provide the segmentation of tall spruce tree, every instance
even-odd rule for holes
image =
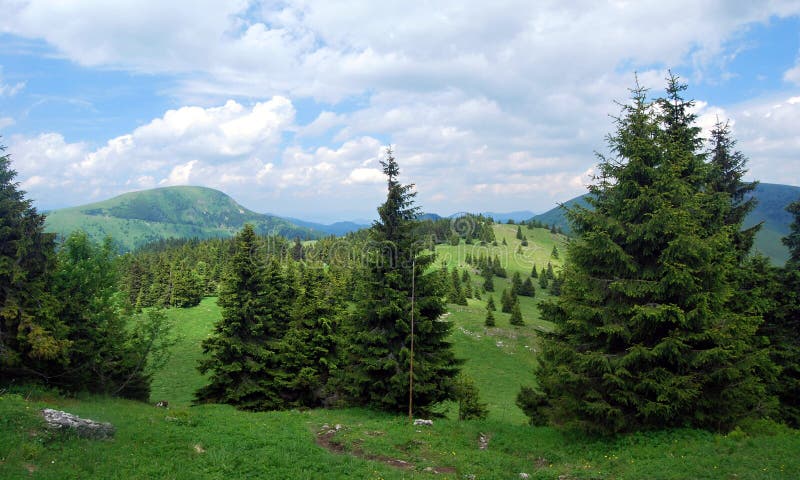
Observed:
[[[543,413],[554,422],[606,433],[672,426],[696,426],[723,431],[754,411],[766,397],[764,385],[755,374],[765,357],[752,346],[760,318],[730,312],[727,301],[733,293],[730,276],[737,263],[732,237],[734,229],[724,221],[732,206],[728,198],[706,188],[709,171],[700,150],[699,129],[693,123],[691,104],[680,96],[685,87],[674,77],[669,78],[666,97],[656,101],[657,109],[646,99],[646,90],[638,86],[632,90],[632,102],[624,106],[615,133],[608,138],[612,157],[600,156],[599,175],[590,187],[589,208],[577,207],[567,212],[578,238],[570,244],[560,299],[540,304],[543,317],[555,323],[555,331],[545,339],[537,378],[545,400],[518,398],[520,404],[537,407],[529,413],[537,422]]]
[[[399,167],[390,149],[385,159],[381,162],[388,186],[387,200],[378,208],[379,218],[370,229],[371,249],[352,319],[347,380],[354,401],[378,409],[399,412],[408,409],[411,352],[412,280],[414,289],[413,316],[414,320],[413,401],[415,411],[426,412],[435,404],[452,398],[452,380],[458,372],[458,364],[447,338],[452,327],[451,323],[437,319],[445,312],[438,272],[426,272],[434,259],[431,253],[423,252],[414,236],[414,221],[419,213],[414,204],[413,185],[403,185],[398,181]]]
[[[291,300],[294,294],[276,255],[270,255],[265,266],[253,227],[248,224],[235,238],[235,250],[222,285],[218,302],[222,310],[222,318],[215,326],[213,335],[202,342],[203,351],[206,356],[199,364],[200,373],[210,373],[210,383],[196,393],[197,401],[231,404],[246,410],[270,410],[282,408],[286,405],[280,394],[277,379],[282,363],[279,353],[281,341],[289,326],[291,315]]]
[[[756,206],[756,201],[754,197],[746,198],[747,194],[753,191],[757,187],[757,182],[743,182],[742,178],[746,172],[746,165],[747,159],[742,152],[735,150],[736,142],[732,137],[728,123],[717,122],[711,132],[710,145],[710,152],[711,174],[710,187],[714,190],[728,195],[732,206],[725,216],[725,224],[738,227],[733,240],[741,258],[747,255],[753,245],[756,233],[760,230],[761,224],[757,224],[745,230],[740,230],[745,218]]]
[[[64,337],[64,326],[54,311],[53,299],[48,293],[55,264],[54,241],[53,235],[44,233],[44,215],[39,214],[14,180],[16,173],[11,167],[9,155],[3,154],[5,148],[0,145],[0,372],[3,379],[41,375],[46,363],[65,361],[69,342]]]

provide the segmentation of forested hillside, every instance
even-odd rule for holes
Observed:
[[[203,187],[176,186],[128,193],[111,199],[87,205],[56,210],[48,213],[45,225],[47,231],[65,237],[75,230],[84,230],[94,241],[102,241],[105,236],[111,236],[120,248],[126,251],[160,240],[174,238],[190,239],[195,238],[231,237],[247,223],[251,224],[258,233],[264,235],[278,235],[290,238],[297,236],[303,239],[316,238],[322,234],[309,228],[298,226],[282,218],[257,213],[244,208],[227,195],[219,191]]]

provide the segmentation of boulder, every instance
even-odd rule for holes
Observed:
[[[51,409],[43,409],[41,412],[49,428],[74,432],[79,436],[84,438],[99,439],[112,438],[116,432],[113,424],[97,422],[89,419],[84,419],[72,414],[62,411]]]

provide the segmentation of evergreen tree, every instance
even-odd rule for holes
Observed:
[[[412,309],[412,280],[414,284],[414,315],[413,400],[415,411],[426,412],[435,404],[452,398],[452,379],[458,372],[458,363],[447,340],[452,327],[451,323],[438,319],[445,310],[436,273],[425,273],[433,260],[432,254],[420,253],[414,237],[414,223],[419,211],[413,204],[414,198],[413,185],[403,185],[398,182],[399,168],[390,149],[385,160],[381,162],[388,185],[387,199],[378,209],[380,219],[373,224],[370,233],[373,249],[367,263],[355,310],[352,319],[348,369],[346,373],[349,393],[355,402],[384,410],[404,411],[408,408]]]
[[[800,337],[798,333],[800,329],[800,198],[785,209],[793,215],[793,221],[790,225],[790,233],[781,240],[789,248],[790,258],[783,269],[772,271],[764,259],[766,272],[761,275],[763,289],[773,292],[773,303],[767,314],[763,333],[767,335],[771,343],[770,353],[773,360],[781,369],[780,375],[772,379],[769,390],[778,397],[779,403],[778,415],[780,419],[795,428],[800,427]]]
[[[521,240],[523,239],[523,234],[521,228],[522,227],[518,225],[516,232],[516,239]]]
[[[534,297],[535,295],[535,288],[530,277],[529,277],[524,280],[521,286],[519,293],[519,295],[523,296]]]
[[[484,272],[484,276],[483,289],[488,292],[493,292],[494,290],[494,283],[493,278],[494,276],[491,270],[488,270]]]
[[[760,229],[761,223],[747,229],[740,231],[745,218],[755,207],[757,201],[754,197],[744,198],[757,187],[757,182],[743,182],[742,178],[746,172],[746,157],[739,151],[734,151],[736,143],[732,138],[728,123],[717,122],[711,133],[711,139],[710,162],[712,167],[710,185],[713,190],[729,195],[731,203],[730,211],[725,215],[725,224],[735,226],[734,239],[740,258],[746,256],[753,244],[756,234]]]
[[[513,299],[512,294],[513,290],[509,291],[508,289],[504,289],[501,296],[501,312],[506,313],[511,313],[513,306]]]
[[[487,303],[487,309],[491,311],[496,311],[496,306],[493,295],[490,295],[488,300]]]
[[[800,198],[786,207],[786,211],[793,215],[793,221],[790,225],[790,231],[788,235],[782,239],[782,243],[789,249],[790,257],[786,264],[787,270],[800,268]]]
[[[539,277],[539,285],[542,290],[547,289],[549,284],[548,276],[545,271]]]
[[[556,245],[554,245],[552,250],[551,253],[551,257],[555,259],[558,259],[559,257],[559,253],[558,249]]]
[[[535,263],[532,268],[531,275],[532,278],[537,278],[538,276],[538,274],[537,269]]]
[[[454,396],[458,406],[458,420],[485,419],[488,415],[488,408],[486,403],[480,402],[478,389],[473,380],[465,374],[461,373],[456,378],[454,384]]]
[[[246,410],[272,410],[284,407],[284,401],[280,395],[276,380],[283,362],[279,357],[279,346],[289,325],[292,293],[276,255],[271,255],[265,267],[259,251],[257,239],[252,226],[247,224],[235,239],[235,250],[222,285],[218,301],[222,311],[222,318],[215,326],[213,335],[202,342],[204,357],[198,366],[201,373],[210,373],[210,383],[195,393],[199,402],[227,403]]]
[[[511,288],[513,292],[517,295],[521,295],[522,285],[522,281],[521,276],[518,271],[513,273],[512,277]]]
[[[510,313],[511,313],[509,321],[510,324],[516,326],[521,326],[525,325],[521,312],[520,305],[518,299],[515,299]]]
[[[110,238],[101,245],[92,243],[85,232],[78,231],[70,235],[62,245],[58,255],[58,268],[54,275],[53,287],[59,306],[57,314],[66,328],[66,337],[70,342],[68,364],[51,378],[52,383],[70,391],[86,391],[146,400],[150,397],[150,379],[145,370],[147,353],[133,347],[147,348],[147,343],[134,341],[127,319],[123,314],[123,297],[118,290],[118,281],[114,250]]]
[[[485,326],[488,327],[494,327],[496,324],[494,315],[492,309],[488,308],[487,309],[487,310],[485,318]]]
[[[723,223],[731,202],[707,188],[708,166],[699,152],[699,129],[692,125],[691,104],[679,96],[684,87],[673,77],[657,112],[647,100],[644,88],[633,89],[633,104],[626,105],[608,144],[615,158],[601,158],[597,182],[590,187],[589,208],[573,208],[568,215],[579,238],[570,245],[567,272],[559,300],[540,305],[543,317],[555,323],[555,331],[545,339],[537,378],[547,404],[532,399],[527,405],[538,405],[533,415],[544,413],[556,423],[605,432],[614,432],[666,426],[693,426],[725,430],[758,408],[767,394],[756,373],[764,364],[764,355],[752,346],[760,318],[734,313],[726,306],[733,291],[729,277],[736,264],[731,227]]]
[[[305,253],[304,248],[301,241],[299,237],[295,237],[294,242],[292,249],[292,256],[293,260],[298,261],[305,259]]]
[[[65,361],[69,342],[64,337],[64,325],[53,311],[55,306],[49,293],[52,273],[55,265],[54,240],[52,235],[44,233],[44,216],[38,213],[14,179],[17,173],[11,169],[9,156],[3,153],[5,148],[0,146],[0,222],[0,376],[4,379],[41,375],[46,363]]]
[[[323,405],[332,393],[328,388],[329,379],[337,369],[337,336],[339,317],[344,307],[341,282],[320,268],[306,268],[300,274],[300,288],[292,309],[291,326],[280,345],[281,359],[280,372],[276,379],[284,407],[315,407]]]

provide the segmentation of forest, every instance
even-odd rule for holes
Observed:
[[[625,435],[691,429],[726,435],[754,422],[772,422],[796,433],[800,420],[800,200],[784,206],[794,219],[784,240],[791,258],[782,267],[751,251],[759,225],[743,228],[744,217],[755,207],[750,193],[757,183],[743,180],[748,165],[726,122],[719,122],[705,140],[679,77],[669,76],[664,94],[654,99],[637,84],[621,110],[592,184],[587,206],[575,205],[566,212],[572,229],[568,238],[559,228],[535,222],[508,225],[515,238],[498,237],[498,224],[490,217],[466,214],[454,219],[421,220],[413,185],[400,183],[400,165],[390,148],[381,163],[388,192],[370,229],[312,240],[260,235],[248,224],[232,238],[161,240],[127,253],[118,252],[111,237],[99,245],[79,230],[62,239],[44,231],[44,218],[16,182],[11,155],[0,156],[0,394],[39,387],[67,398],[96,395],[152,402],[152,379],[163,371],[180,337],[172,311],[196,308],[209,297],[215,298],[221,315],[200,345],[203,354],[194,366],[204,383],[193,391],[192,405],[225,404],[247,412],[360,409],[390,418],[438,418],[454,415],[459,422],[486,421],[490,407],[453,347],[455,324],[449,313],[478,304],[486,331],[507,320],[509,329],[522,328],[532,320],[520,302],[530,302],[549,327],[535,329],[533,370],[516,373],[526,379],[511,400],[524,414],[531,430],[544,426],[601,439],[618,439]],[[498,251],[522,256],[537,245],[529,237],[539,230],[559,240],[540,255],[547,260],[512,269]],[[467,249],[462,262],[440,257],[446,248]]]

